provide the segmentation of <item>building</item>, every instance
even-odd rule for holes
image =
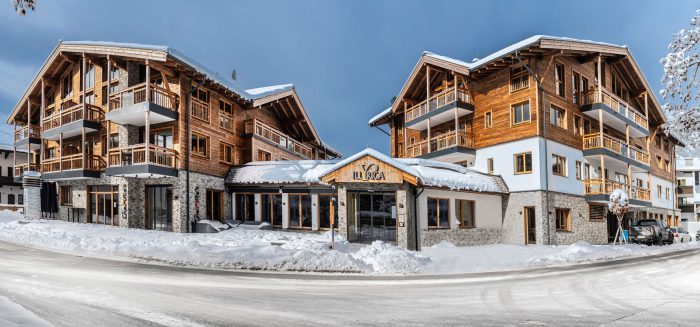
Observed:
[[[22,174],[24,165],[27,161],[27,153],[23,151],[16,151],[12,146],[0,145],[0,210],[22,210],[24,202],[23,195],[22,185],[18,178]]]
[[[666,121],[661,106],[627,47],[598,42],[546,36],[533,36],[480,59],[467,62],[427,52],[422,54],[391,106],[370,120],[370,126],[388,125],[391,130],[391,156],[398,158],[426,158],[460,164],[502,177],[510,192],[504,205],[503,241],[507,243],[567,244],[580,240],[596,243],[607,243],[617,229],[617,223],[605,206],[613,189],[620,188],[630,195],[632,208],[629,219],[650,217],[674,222],[680,213],[675,204],[675,148],[681,141],[664,133],[660,127]]]
[[[57,207],[57,217],[63,220],[180,232],[192,231],[192,222],[201,219],[226,219],[231,217],[231,197],[225,190],[224,180],[231,166],[259,160],[331,159],[341,155],[322,141],[308,117],[294,87],[286,85],[244,90],[228,79],[224,79],[183,54],[169,47],[99,42],[61,42],[55,47],[9,116],[8,123],[15,126],[15,148],[30,152],[29,160],[17,169],[41,172],[47,194],[53,194],[54,205],[42,205],[42,209]]]
[[[677,200],[678,206],[681,212],[680,218],[682,222],[696,222],[700,221],[700,208],[697,207],[700,202],[700,159],[694,152],[687,151],[677,153],[676,161],[677,187]]]

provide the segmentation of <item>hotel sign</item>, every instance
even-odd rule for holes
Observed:
[[[394,166],[372,156],[366,155],[342,166],[322,177],[325,182],[336,183],[370,183],[393,184],[403,184],[406,173]],[[412,183],[415,181],[408,181]]]
[[[385,173],[381,170],[378,164],[374,163],[367,163],[359,165],[359,169],[352,172],[352,176],[355,181],[361,181],[365,182],[374,181],[385,181],[386,179]]]

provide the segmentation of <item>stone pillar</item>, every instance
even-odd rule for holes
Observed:
[[[419,221],[415,214],[416,206],[415,199],[411,187],[406,186],[396,191],[396,198],[397,240],[397,245],[406,249],[420,251],[420,242],[416,242],[417,237],[416,233],[418,229]]]
[[[24,207],[24,211],[25,219],[30,220],[37,220],[41,218],[41,174],[37,172],[25,172],[23,176]]]
[[[348,213],[347,192],[346,188],[341,186],[342,187],[338,187],[337,194],[337,199],[338,211],[337,209],[338,214],[336,218],[337,219],[338,233],[346,240],[348,240],[348,219],[347,215]]]

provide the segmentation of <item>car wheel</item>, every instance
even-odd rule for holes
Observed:
[[[658,237],[658,243],[657,245],[663,246],[663,238],[662,234],[659,234]]]

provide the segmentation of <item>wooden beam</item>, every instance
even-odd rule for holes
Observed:
[[[578,57],[577,60],[580,64],[583,64],[596,60],[596,58],[598,58],[599,53],[591,53],[586,55]]]

